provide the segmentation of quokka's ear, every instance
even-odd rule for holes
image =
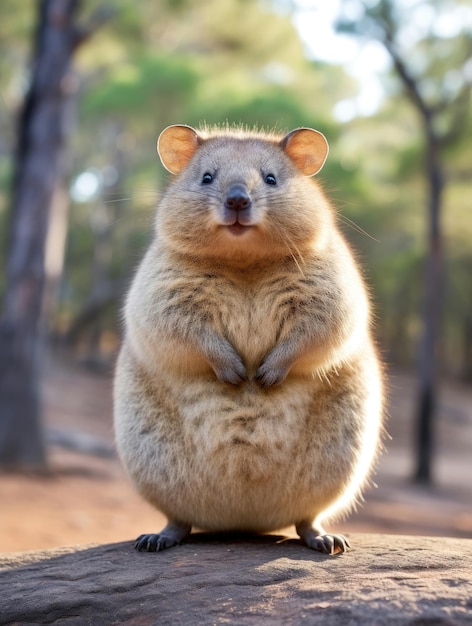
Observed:
[[[323,134],[310,128],[299,128],[292,131],[285,136],[280,143],[282,148],[302,174],[309,176],[316,174],[321,170],[326,160],[329,149],[327,141]]]
[[[159,136],[157,144],[157,150],[163,166],[172,174],[178,174],[183,170],[194,154],[201,142],[201,139],[196,130],[189,126],[185,125],[172,125],[164,129]]]

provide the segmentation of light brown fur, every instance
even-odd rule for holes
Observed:
[[[162,161],[175,176],[158,206],[155,237],[135,277],[125,306],[126,334],[118,362],[115,386],[115,421],[118,450],[129,475],[143,496],[168,516],[170,524],[162,533],[138,538],[138,548],[159,549],[176,544],[194,527],[210,530],[270,531],[293,524],[309,547],[327,552],[345,551],[349,543],[341,536],[326,535],[319,520],[350,507],[360,493],[378,447],[382,398],[379,365],[370,335],[368,298],[362,280],[348,248],[336,226],[333,212],[318,185],[307,176],[321,169],[328,150],[323,136],[310,129],[300,129],[282,137],[238,130],[216,130],[198,133],[187,126],[174,126],[163,131],[158,145]],[[234,210],[224,207],[230,197],[241,203],[238,193],[249,197],[249,208]],[[209,184],[201,182],[205,172],[214,176]],[[267,184],[267,175],[275,175],[276,184]]]

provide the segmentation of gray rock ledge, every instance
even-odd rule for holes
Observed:
[[[52,549],[40,552],[0,554],[0,625],[58,624],[67,626],[129,624],[134,626],[219,624],[242,625],[383,625],[441,625],[472,624],[472,540],[462,539],[363,534],[350,534],[353,550],[343,555],[328,557],[309,550],[297,540],[271,535],[261,537],[199,534],[194,536],[184,545],[159,553],[137,553],[130,543]]]

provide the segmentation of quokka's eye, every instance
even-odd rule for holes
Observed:
[[[202,184],[209,184],[213,182],[213,176],[211,173],[207,172],[206,171],[203,175],[202,180]]]
[[[272,174],[267,174],[264,178],[264,182],[269,185],[275,186],[277,183],[275,176]]]

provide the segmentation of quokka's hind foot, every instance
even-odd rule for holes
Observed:
[[[177,523],[169,523],[160,533],[152,534],[144,534],[139,536],[136,540],[134,546],[137,551],[157,552],[178,545],[182,542],[182,540],[190,534],[191,526]]]
[[[342,535],[325,533],[322,529],[317,529],[312,526],[311,522],[302,522],[296,526],[297,532],[306,545],[310,548],[329,555],[340,554],[348,551],[351,547],[347,538]]]

